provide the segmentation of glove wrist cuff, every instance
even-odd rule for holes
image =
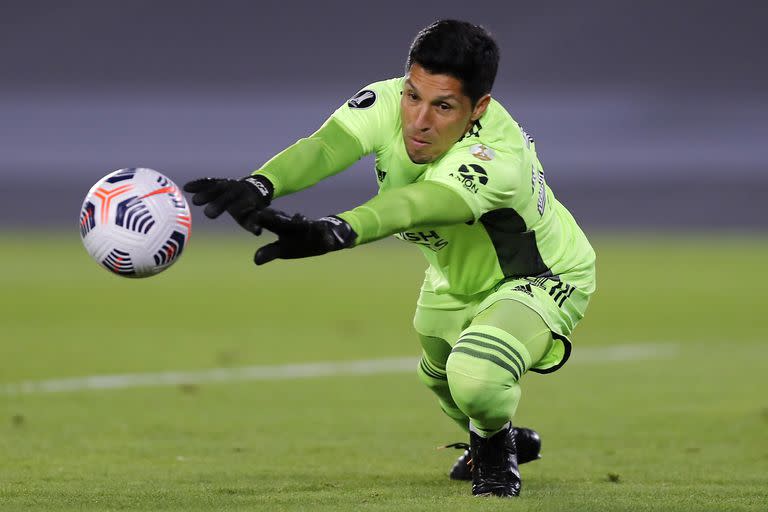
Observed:
[[[272,199],[274,194],[274,186],[270,180],[264,176],[256,174],[244,177],[241,181],[242,181],[248,184],[269,203]]]
[[[334,246],[333,250],[348,248],[353,246],[358,235],[352,228],[348,222],[337,216],[333,215],[317,219],[331,225],[331,230],[333,234],[335,248]]]

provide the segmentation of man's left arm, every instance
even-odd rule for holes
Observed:
[[[413,227],[448,225],[462,223],[474,219],[473,210],[458,192],[438,182],[425,181],[382,193],[352,210],[333,216],[312,220],[299,215],[289,216],[283,213],[268,209],[260,212],[258,223],[278,235],[278,240],[259,249],[255,256],[256,265],[260,265],[276,259],[292,259],[313,256],[378,240]]]
[[[518,170],[521,166],[520,154],[497,152],[481,165],[470,147],[459,146],[426,173],[423,181],[385,192],[354,209],[334,216],[311,220],[299,215],[291,216],[268,209],[259,215],[257,222],[279,236],[279,240],[260,249],[255,258],[257,265],[279,258],[288,259],[313,256],[374,241],[414,227],[449,225],[478,220],[485,213],[509,203],[520,187],[522,175]]]
[[[418,226],[436,226],[457,224],[473,220],[473,212],[461,196],[451,189],[439,183],[425,181],[382,193],[362,205],[337,216],[345,220],[358,235],[355,245],[372,242]]]

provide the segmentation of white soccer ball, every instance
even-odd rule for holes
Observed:
[[[127,168],[112,172],[96,183],[88,192],[81,208],[79,223],[81,237],[86,250],[97,263],[115,274],[127,277],[149,277],[162,271],[178,260],[191,234],[191,214],[187,203],[178,187],[168,178],[155,170],[147,168]]]

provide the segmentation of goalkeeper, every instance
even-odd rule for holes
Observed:
[[[534,142],[490,94],[499,61],[498,47],[486,29],[465,22],[443,19],[423,29],[414,40],[408,54],[405,76],[370,84],[339,108],[315,133],[284,150],[244,179],[203,178],[184,185],[195,205],[206,205],[204,213],[213,219],[227,211],[242,227],[258,235],[263,227],[277,234],[278,240],[259,249],[254,260],[258,266],[276,259],[304,258],[368,243],[393,235],[418,246],[429,262],[413,321],[423,349],[417,375],[436,395],[443,411],[469,433],[469,447],[452,470],[452,478],[471,478],[473,495],[518,496],[521,486],[518,463],[538,457],[539,440],[536,432],[511,426],[521,394],[519,380],[526,371],[550,373],[564,365],[572,349],[568,336],[582,317],[595,287],[595,254],[573,217],[556,199],[546,183]],[[379,195],[352,210],[314,220],[269,209],[271,200],[296,192],[340,172],[368,154],[375,153]]]

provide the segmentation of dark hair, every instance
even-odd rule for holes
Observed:
[[[406,66],[406,73],[415,62],[432,74],[446,74],[462,81],[464,94],[468,96],[474,105],[484,95],[490,92],[497,72],[499,57],[499,50],[495,41],[487,30],[480,26],[463,21],[453,20],[439,20],[421,30],[415,38],[410,48]]]

